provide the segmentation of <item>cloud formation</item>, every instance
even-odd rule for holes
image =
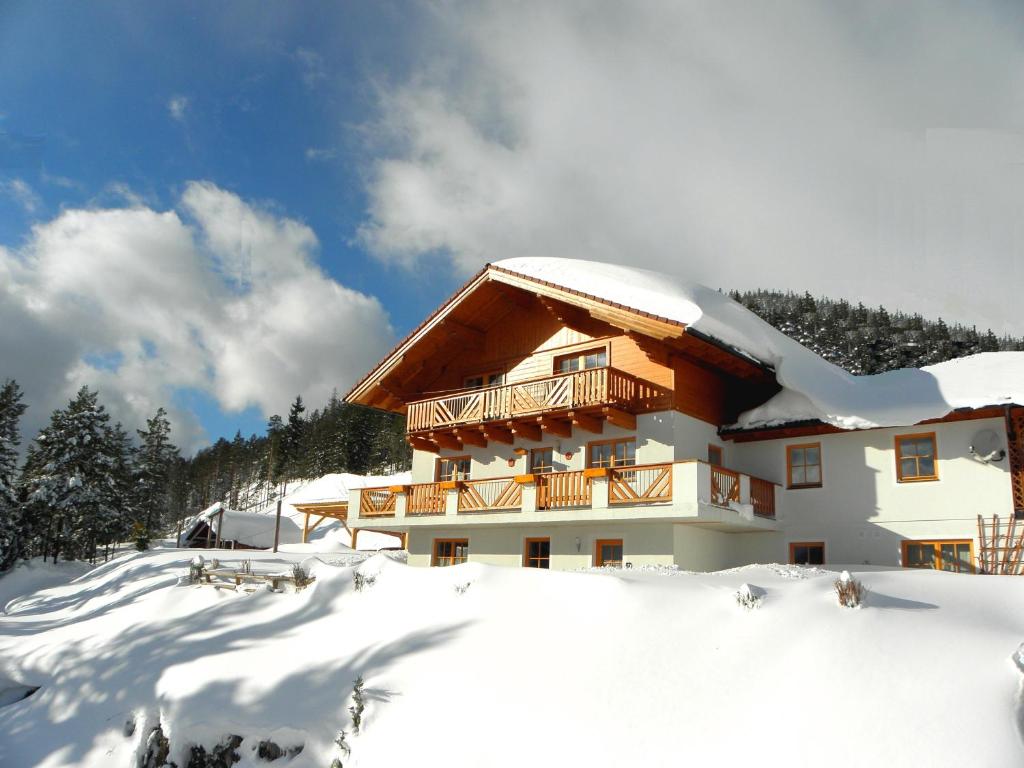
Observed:
[[[179,122],[185,121],[186,112],[189,103],[188,98],[182,95],[176,95],[168,100],[167,107],[170,114],[173,119]]]
[[[1024,50],[1017,41],[1021,10],[1005,4],[908,3],[707,3],[529,2],[510,4],[496,1],[434,4],[434,28],[409,78],[382,89],[381,116],[371,135],[384,138],[370,175],[368,216],[361,239],[381,259],[413,265],[442,253],[466,273],[496,258],[530,255],[576,256],[675,270],[714,286],[808,289],[1023,332],[1016,295],[1024,281],[1024,133]]]
[[[282,412],[299,392],[314,405],[323,402],[333,389],[350,386],[394,339],[387,316],[376,299],[349,289],[324,274],[316,264],[317,236],[304,224],[256,206],[208,182],[190,182],[174,210],[161,211],[138,204],[128,208],[66,210],[55,219],[36,225],[24,247],[0,250],[0,378],[16,377],[28,394],[31,408],[25,431],[27,438],[83,384],[98,388],[116,418],[133,428],[182,389],[202,392],[228,412],[254,406],[264,413]],[[172,408],[178,445],[193,449],[206,439],[193,414]]]
[[[0,195],[13,201],[28,214],[34,214],[41,205],[41,198],[29,184],[19,177],[5,180],[0,179]]]

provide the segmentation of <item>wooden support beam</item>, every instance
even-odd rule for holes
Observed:
[[[480,429],[485,438],[488,440],[505,444],[512,445],[514,441],[514,436],[511,430],[505,428],[494,424],[488,424],[481,427]]]
[[[429,432],[430,439],[442,448],[446,448],[452,450],[462,450],[463,447],[462,442],[450,433],[444,432]]]
[[[628,430],[636,430],[636,416],[614,407],[604,407],[602,411],[606,419],[612,424]]]
[[[360,529],[356,528],[352,530],[351,542],[351,546],[352,550],[357,549],[357,542],[358,534]]]
[[[308,536],[309,530],[309,523],[310,513],[306,512],[304,516],[304,520],[303,531],[301,540],[303,544],[307,543]]]
[[[465,444],[479,447],[486,448],[488,443],[487,439],[481,431],[472,429],[461,429],[453,431],[453,435],[460,441]]]
[[[572,433],[572,425],[570,420],[541,416],[537,420],[543,432],[562,437],[571,437]]]
[[[479,329],[460,322],[450,317],[446,317],[443,321],[443,327],[453,336],[461,339],[471,345],[478,347],[482,347],[486,336],[485,332]]]
[[[592,433],[599,434],[603,432],[603,422],[601,419],[589,414],[574,412],[570,412],[569,415],[574,426]]]
[[[440,448],[436,443],[421,437],[408,436],[407,440],[414,449],[434,453],[440,453]]]
[[[537,298],[547,311],[553,317],[561,324],[566,327],[592,337],[598,337],[606,335],[614,330],[608,323],[595,319],[585,310],[562,303],[538,294]]]
[[[517,421],[508,421],[507,424],[513,434],[518,437],[536,442],[541,442],[542,438],[541,430],[539,425],[527,422]]]

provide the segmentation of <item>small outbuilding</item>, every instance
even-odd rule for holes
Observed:
[[[276,517],[268,514],[231,510],[218,501],[198,514],[181,534],[181,546],[188,547],[244,549],[269,549],[274,546]],[[292,519],[281,516],[278,544],[294,544],[302,541],[302,531]]]

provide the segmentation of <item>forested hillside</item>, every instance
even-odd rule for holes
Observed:
[[[0,388],[0,571],[20,556],[43,555],[90,559],[110,545],[130,538],[144,548],[150,539],[173,529],[178,521],[217,501],[242,510],[267,507],[295,480],[337,472],[386,474],[410,468],[411,452],[405,440],[403,417],[343,403],[337,396],[309,414],[298,396],[286,417],[271,416],[264,434],[221,439],[190,458],[182,458],[173,444],[170,424],[162,408],[134,436],[110,421],[97,393],[83,388],[66,408],[54,411],[48,425],[29,444],[25,459],[19,467],[19,421],[25,409],[18,385],[11,380]],[[902,367],[923,366],[979,352],[1024,349],[1024,341],[912,314],[868,308],[845,301],[772,291],[732,292],[733,297],[772,325],[829,360],[855,374],[870,374]]]
[[[1006,336],[998,337],[990,330],[979,332],[974,326],[948,325],[942,319],[926,320],[921,315],[890,312],[881,307],[874,309],[845,301],[788,292],[756,290],[743,292],[733,291],[731,297],[789,336],[831,362],[855,374],[871,374],[906,367],[920,367],[981,352],[1011,350],[1024,350],[1024,340]]]

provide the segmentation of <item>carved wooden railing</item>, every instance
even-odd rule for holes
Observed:
[[[553,509],[580,506],[590,506],[592,496],[592,485],[591,480],[584,471],[571,471],[567,472],[544,473],[536,475],[537,509]]]
[[[751,476],[750,479],[750,498],[756,515],[772,518],[775,518],[775,484],[767,480]]]
[[[458,511],[463,512],[520,509],[522,502],[522,487],[514,477],[459,482],[458,493]]]
[[[416,432],[463,424],[512,418],[551,411],[602,405],[614,405],[631,410],[665,407],[671,402],[671,391],[613,368],[603,367],[526,381],[459,392],[451,395],[409,403],[407,411],[407,432]]]
[[[728,506],[731,501],[740,502],[740,473],[715,465],[711,465],[711,503],[717,505]]]
[[[396,501],[396,493],[389,488],[366,488],[361,490],[359,512],[360,518],[373,517],[390,517],[395,515]]]
[[[672,501],[672,463],[665,464],[612,468],[609,472],[609,504],[633,504]]]
[[[446,510],[446,500],[447,492],[440,483],[435,482],[408,486],[406,514],[412,516],[443,515]]]

